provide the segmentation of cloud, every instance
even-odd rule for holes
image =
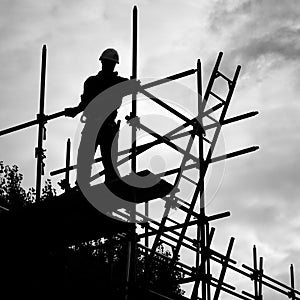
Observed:
[[[300,24],[299,19],[300,9],[297,1],[280,1],[258,0],[256,1],[242,1],[238,2],[226,1],[217,1],[215,5],[215,9],[210,17],[210,27],[213,32],[226,36],[227,40],[226,44],[231,53],[230,54],[234,61],[238,62],[244,66],[257,68],[262,64],[270,65],[265,71],[278,67],[278,63],[285,64],[289,62],[298,61],[300,52],[299,34]]]

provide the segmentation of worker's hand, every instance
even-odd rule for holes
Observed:
[[[135,92],[138,92],[141,88],[141,81],[139,80],[132,80],[134,79],[130,80],[131,89]]]
[[[65,116],[74,118],[78,113],[77,109],[74,107],[70,107],[72,108],[66,108],[64,112],[65,112]]]
[[[134,126],[138,129],[142,129],[141,128],[140,118],[136,116],[134,117],[133,118],[132,114],[131,114],[127,116],[125,116],[126,121],[127,119],[127,124],[129,124],[129,126]]]
[[[123,91],[124,95],[132,94],[133,93],[137,93],[140,89],[141,91],[141,82],[138,80],[132,79],[126,82],[126,86],[123,86]]]
[[[135,80],[133,84],[133,89],[137,92],[141,91],[142,87],[141,86],[141,81],[139,80]]]

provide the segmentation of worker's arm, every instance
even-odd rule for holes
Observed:
[[[94,90],[89,87],[92,83],[92,77],[88,78],[90,79],[87,79],[84,85],[84,91],[82,95],[81,96],[81,101],[78,106],[65,109],[65,114],[66,116],[74,118],[77,114],[85,110],[90,101],[90,99],[93,99],[95,95],[90,92]],[[123,97],[130,94],[138,92],[141,88],[141,86],[140,81],[136,80],[125,80],[126,84],[122,83],[122,87],[120,90],[116,89],[111,91],[113,96],[113,91],[118,93],[117,94],[121,93],[122,98]]]
[[[65,114],[67,117],[71,117],[73,118],[78,114],[84,110],[84,105],[83,107],[82,102],[80,102],[78,106],[66,108],[65,110]]]

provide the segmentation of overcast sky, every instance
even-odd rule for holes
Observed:
[[[47,43],[48,51],[46,102],[46,115],[78,104],[84,80],[99,71],[98,57],[104,48],[113,47],[120,52],[120,64],[117,69],[122,77],[131,77],[131,13],[133,5],[137,3],[139,10],[139,62],[138,73],[140,78],[150,77],[157,78],[195,67],[197,57],[202,60],[205,84],[208,80],[212,67],[219,51],[224,51],[222,70],[231,77],[238,63],[243,66],[228,114],[232,116],[254,110],[261,112],[258,117],[230,125],[223,132],[226,150],[231,151],[253,145],[260,145],[260,151],[246,156],[227,161],[225,173],[218,192],[210,202],[207,212],[212,213],[231,210],[231,218],[215,222],[216,232],[213,245],[225,253],[230,235],[236,237],[233,256],[240,263],[251,263],[252,244],[258,245],[258,254],[265,257],[266,272],[279,279],[288,280],[289,264],[295,263],[297,280],[300,274],[300,242],[298,238],[300,231],[300,189],[299,185],[300,107],[299,99],[300,73],[300,2],[295,0],[277,0],[229,1],[222,0],[198,1],[194,0],[176,1],[167,0],[153,1],[97,1],[93,0],[73,1],[1,0],[0,5],[0,93],[1,97],[0,128],[6,128],[35,118],[38,111],[41,46]],[[34,186],[35,167],[34,148],[37,143],[37,127],[1,137],[1,160],[10,165],[17,164],[24,175],[24,187]],[[50,178],[49,171],[64,166],[66,137],[74,138],[79,118],[65,119],[50,122],[47,126],[46,177]],[[195,78],[180,81],[191,89],[195,89]],[[184,105],[184,100],[179,100],[178,105]],[[249,292],[253,286],[249,284]]]

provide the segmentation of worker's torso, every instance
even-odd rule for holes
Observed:
[[[82,96],[82,100],[89,103],[98,95],[107,89],[119,83],[126,81],[128,79],[118,76],[116,71],[108,75],[104,74],[100,71],[97,75],[89,77],[86,81],[84,85],[84,92]]]
[[[122,97],[120,93],[117,97],[115,93],[112,94],[113,99],[110,98],[110,93],[106,94],[105,98],[100,95],[96,100],[95,98],[100,94],[111,87],[120,83],[128,80],[128,79],[118,76],[116,72],[108,75],[104,74],[100,71],[96,76],[92,76],[87,79],[84,84],[84,92],[81,98],[86,106],[91,103],[94,99],[97,101],[101,101],[97,107],[100,107],[102,111],[105,105],[110,101],[114,101],[118,109],[122,102]],[[101,131],[103,135],[105,131],[106,135],[110,130],[114,131],[116,126],[115,119],[117,115],[117,109],[113,111],[109,112],[103,121],[101,117],[99,117],[101,114],[100,108],[95,111],[94,109],[91,110],[87,109],[84,114],[86,118],[86,123],[96,123],[100,122],[103,124],[100,131]]]

